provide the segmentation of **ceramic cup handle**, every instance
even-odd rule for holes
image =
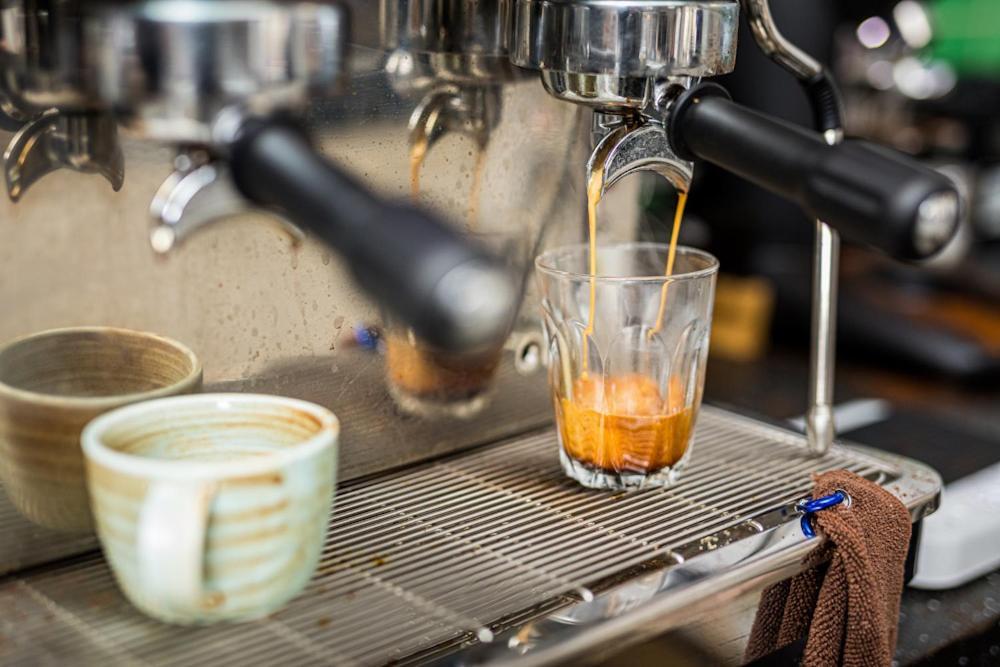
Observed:
[[[152,483],[140,510],[137,535],[137,558],[141,588],[152,604],[163,607],[176,614],[191,614],[200,610],[203,592],[203,563],[209,510],[214,493],[214,484],[202,481],[158,481]]]

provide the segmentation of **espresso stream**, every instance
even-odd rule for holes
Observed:
[[[475,163],[472,174],[469,195],[466,210],[467,230],[472,231],[478,226],[479,205],[486,163],[487,152],[481,145],[477,150]],[[410,171],[410,196],[413,203],[419,203],[421,195],[421,183],[420,178],[421,170],[429,149],[429,141],[426,134],[419,134],[412,140],[409,157]]]
[[[572,459],[590,466],[611,472],[651,473],[673,465],[682,458],[686,450],[694,420],[694,409],[685,406],[683,380],[675,375],[669,381],[667,395],[663,397],[654,379],[637,373],[595,378],[589,375],[589,337],[594,333],[596,308],[597,244],[597,208],[601,198],[603,179],[603,159],[599,156],[593,163],[587,186],[589,247],[589,312],[582,345],[582,372],[573,384],[571,396],[558,399],[556,408],[563,446]],[[665,273],[667,277],[673,273],[680,227],[688,194],[680,191],[675,213]],[[668,302],[669,281],[662,286],[656,322],[649,332],[650,338],[661,330]]]
[[[410,167],[410,195],[413,202],[415,203],[419,202],[420,196],[420,174],[422,165],[426,157],[429,143],[426,134],[419,134],[411,144],[409,157]]]

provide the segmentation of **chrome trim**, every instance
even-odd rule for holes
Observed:
[[[749,26],[758,46],[765,55],[800,79],[809,79],[822,73],[822,65],[811,56],[800,49],[782,34],[775,23],[770,7],[770,0],[741,0],[742,8]]]
[[[628,127],[622,124],[609,132],[599,141],[588,162],[588,172],[592,173],[597,161],[603,161],[601,190],[602,194],[627,176],[642,171],[649,171],[659,174],[678,192],[688,192],[693,176],[694,164],[678,157],[672,149],[663,126],[656,122],[648,121],[636,127]],[[595,121],[601,123],[601,114],[595,114]],[[599,125],[594,131],[600,131],[604,127]]]
[[[829,226],[818,219],[815,224],[813,264],[810,357],[809,406],[806,413],[806,432],[811,453],[822,456],[828,450],[836,437],[833,410],[835,375],[836,337],[839,260],[839,234]]]
[[[623,77],[655,77],[661,75],[711,76],[730,72],[735,65],[739,6],[735,0],[635,0],[594,2],[586,0],[517,0],[514,10],[514,27],[511,57],[514,64],[531,69]]]
[[[625,648],[686,625],[702,615],[718,614],[727,602],[800,573],[803,560],[826,540],[821,533],[811,540],[803,535],[794,508],[784,505],[754,520],[762,532],[733,535],[733,531],[702,538],[705,549],[657,572],[645,574],[615,586],[586,601],[582,601],[496,636],[493,641],[444,657],[434,664],[461,666],[482,665],[528,667],[562,664],[585,655],[591,664],[611,656]],[[939,505],[942,482],[935,470],[918,462],[863,446],[850,444],[851,455],[868,458],[897,469],[899,476],[882,480],[883,485],[906,505],[914,522],[934,512]]]

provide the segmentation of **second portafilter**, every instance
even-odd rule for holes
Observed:
[[[461,136],[474,145],[467,155],[473,159],[465,224],[469,236],[495,251],[510,266],[518,295],[522,295],[530,265],[532,239],[525,238],[524,229],[489,229],[489,218],[482,221],[479,207],[492,140],[501,126],[505,85],[524,75],[509,59],[510,0],[378,0],[378,40],[372,46],[386,53],[385,70],[394,92],[414,104],[408,122],[411,199],[419,202],[426,194],[421,186],[421,171],[431,152],[445,137]],[[502,350],[499,346],[480,354],[453,354],[436,348],[391,315],[384,320],[387,386],[399,409],[408,414],[470,418],[485,409],[500,366]]]
[[[648,168],[666,176],[678,189],[687,190],[693,161],[704,159],[793,201],[824,222],[817,225],[811,404],[807,421],[810,446],[817,453],[825,452],[834,436],[831,416],[837,249],[836,229],[852,240],[875,247],[897,258],[912,260],[928,257],[942,249],[956,232],[959,213],[958,194],[948,179],[895,152],[860,141],[843,141],[836,88],[820,66],[780,36],[765,0],[742,0],[756,40],[767,55],[802,80],[815,106],[818,134],[734,104],[719,86],[698,83],[699,78],[731,72],[735,62],[739,4],[734,0],[623,0],[615,3],[589,0],[516,0],[512,60],[521,66],[539,70],[544,87],[557,98],[595,108],[595,150],[590,162],[600,161],[604,173],[602,189],[631,172]]]
[[[501,85],[519,77],[520,72],[509,60],[511,0],[379,0],[379,48],[388,51],[386,70],[394,89],[401,95],[419,97],[409,121],[411,151],[418,164],[442,137],[455,133],[464,135],[473,141],[481,157],[500,121],[502,109]]]
[[[257,205],[272,210],[296,227],[312,232],[344,257],[361,286],[422,336],[445,350],[467,350],[496,345],[507,334],[517,301],[515,286],[500,261],[431,215],[407,204],[386,201],[318,152],[291,117],[313,99],[331,94],[344,71],[348,21],[344,7],[328,2],[287,3],[270,0],[225,0],[213,2],[152,1],[103,3],[84,14],[85,52],[93,66],[94,88],[99,98],[137,135],[178,146],[177,169],[157,193],[152,210],[157,222],[152,238],[155,250],[165,252],[210,221]]]

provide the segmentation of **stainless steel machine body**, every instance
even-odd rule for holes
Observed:
[[[194,211],[208,221],[227,216],[170,253],[159,257],[150,247],[150,201],[165,201],[164,188],[178,181],[176,145],[121,133],[125,168],[123,189],[116,193],[102,180],[61,169],[36,182],[17,204],[0,197],[0,299],[6,315],[0,322],[0,340],[49,328],[85,324],[109,324],[162,333],[189,343],[204,362],[207,388],[271,392],[312,400],[331,407],[343,420],[342,479],[348,479],[522,432],[551,420],[544,375],[540,370],[536,304],[529,296],[522,308],[522,318],[508,339],[488,407],[470,419],[423,420],[400,412],[387,392],[381,353],[358,344],[357,332],[380,324],[380,310],[360,291],[337,256],[316,240],[294,241],[264,213],[250,212],[234,216],[231,204],[247,209],[240,197],[227,200],[217,191],[204,199],[208,210]],[[518,269],[527,276],[532,254],[546,228],[552,240],[579,240],[585,211],[580,177],[588,154],[586,112],[543,95],[533,77],[491,79],[500,111],[488,131],[479,224],[483,233],[502,233],[521,240]],[[399,89],[400,72],[390,66],[395,46],[381,47],[382,18],[364,2],[355,3],[349,63],[338,95],[317,97],[305,107],[305,119],[323,152],[387,198],[405,199],[409,193],[410,119],[425,91]],[[466,132],[443,132],[423,165],[422,203],[463,228],[478,145]],[[25,521],[1,499],[0,572],[93,547],[92,539],[50,533]],[[619,219],[625,238],[637,218],[636,206],[625,195]],[[182,166],[193,172],[199,165],[186,161]],[[187,200],[198,203],[198,188]]]
[[[801,557],[817,544],[798,535],[793,503],[808,492],[810,471],[843,466],[904,491],[915,519],[934,508],[939,482],[932,471],[838,447],[824,458],[810,458],[800,436],[708,408],[699,425],[696,462],[685,487],[619,497],[592,494],[570,485],[557,473],[553,433],[537,431],[552,419],[529,272],[541,245],[581,239],[585,230],[584,165],[603,159],[607,207],[615,211],[602,238],[634,236],[637,218],[626,175],[654,170],[686,191],[694,161],[671,136],[667,112],[700,77],[724,73],[734,66],[736,0],[648,0],[632,3],[574,0],[387,0],[350,0],[351,36],[340,57],[341,14],[324,3],[289,3],[269,19],[274,1],[105,3],[77,35],[92,45],[65,98],[49,100],[52,109],[2,103],[14,125],[45,115],[108,119],[120,122],[124,180],[119,192],[81,174],[115,151],[77,140],[77,159],[48,159],[48,168],[0,204],[0,298],[9,316],[0,321],[0,340],[60,325],[109,324],[154,331],[184,340],[202,357],[207,389],[269,392],[312,400],[334,409],[342,423],[341,482],[349,482],[334,512],[329,552],[312,589],[273,620],[221,630],[179,631],[145,622],[123,605],[100,558],[92,554],[3,581],[0,597],[22,613],[17,641],[0,644],[0,658],[30,658],[32,650],[129,662],[222,656],[242,664],[279,655],[317,664],[374,664],[395,658],[420,661],[511,631],[501,645],[544,661],[589,649],[593,638],[639,637],[633,619],[655,616],[664,630],[695,597],[758,586],[794,573]],[[466,231],[470,196],[479,198],[474,233],[514,239],[507,261],[524,299],[506,342],[489,403],[467,418],[420,419],[399,409],[386,389],[384,362],[371,333],[383,318],[370,293],[390,301],[392,290],[358,289],[357,256],[339,256],[295,227],[246,223],[296,217],[292,200],[263,212],[233,173],[246,166],[235,155],[246,122],[274,110],[295,112],[314,138],[318,166],[346,172],[382,202],[410,198],[414,148],[423,145],[419,199],[452,229]],[[31,526],[0,499],[0,573],[95,548],[89,537],[59,535]],[[4,14],[0,69],[17,74],[41,72],[6,21]],[[5,2],[0,9],[75,8],[76,2]],[[60,641],[49,632],[48,612],[75,629]],[[14,77],[15,83],[63,89],[60,78]],[[446,454],[454,457],[388,474],[384,471]],[[122,634],[102,640],[105,623],[122,623]],[[557,609],[563,614],[522,628],[522,623]],[[535,431],[468,454],[457,451]],[[591,630],[585,639],[559,628],[569,625]],[[40,20],[38,12],[23,11],[21,26]],[[7,155],[16,168],[25,148]],[[197,229],[189,244],[175,242]]]

